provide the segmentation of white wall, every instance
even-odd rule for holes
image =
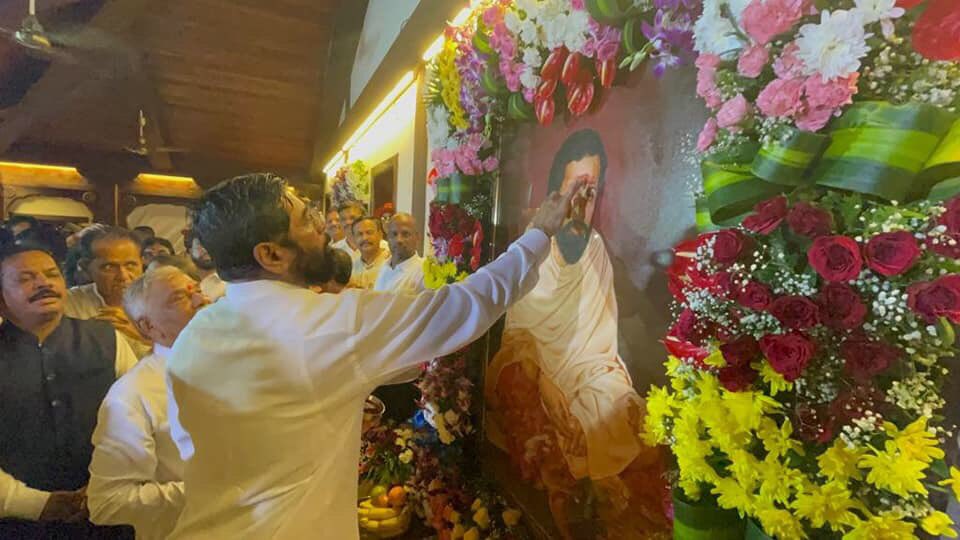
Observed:
[[[351,74],[350,85],[350,107],[354,104],[383,59],[418,4],[420,0],[369,0],[359,43]]]

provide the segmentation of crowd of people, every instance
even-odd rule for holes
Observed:
[[[502,257],[462,283],[434,291],[424,291],[419,227],[413,215],[399,213],[386,220],[368,216],[359,202],[323,214],[275,175],[255,174],[230,179],[207,191],[197,204],[184,235],[185,254],[145,226],[130,230],[104,225],[58,229],[24,216],[10,219],[0,235],[0,423],[0,539],[123,538],[165,539],[357,538],[356,497],[362,409],[367,396],[376,391],[396,419],[412,416],[418,394],[412,383],[424,361],[453,352],[480,336],[537,281],[537,269],[567,214],[571,199],[553,193],[535,216],[530,229]]]

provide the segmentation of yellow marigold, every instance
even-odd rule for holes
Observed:
[[[903,540],[909,538],[914,538],[915,525],[902,520],[900,515],[890,512],[886,512],[876,516],[871,516],[867,519],[856,524],[852,530],[843,536],[843,540]]]
[[[956,499],[960,499],[960,470],[952,466],[951,466],[949,471],[950,473],[950,478],[940,481],[938,485],[951,487],[953,494]]]
[[[859,480],[861,477],[861,473],[857,465],[861,456],[863,455],[863,450],[848,448],[842,440],[838,438],[831,447],[826,450],[817,458],[820,474],[830,480],[845,481],[852,479]]]
[[[752,513],[754,502],[754,496],[750,493],[733,477],[717,479],[712,490],[713,494],[717,495],[717,501],[720,507],[728,509],[735,509],[739,512],[741,516]]]
[[[801,442],[791,437],[793,430],[791,421],[787,419],[778,427],[775,421],[768,417],[762,419],[759,427],[757,430],[757,435],[761,440],[767,452],[776,457],[780,457],[785,455],[792,450],[799,455],[803,455],[803,447]]]
[[[909,458],[918,460],[928,464],[937,459],[943,459],[945,455],[944,451],[939,447],[939,442],[935,434],[927,429],[927,417],[920,417],[900,432],[894,424],[888,422],[884,423],[885,430],[893,439],[894,444],[901,454]]]
[[[827,524],[834,531],[838,532],[856,525],[860,519],[851,511],[856,505],[852,499],[851,494],[843,483],[834,481],[821,486],[812,485],[810,490],[799,493],[792,505],[798,516],[809,521],[814,528],[820,528]]]
[[[926,533],[935,536],[945,536],[951,538],[957,538],[958,534],[953,527],[954,523],[950,516],[943,512],[939,511],[933,511],[921,519],[921,526]]]
[[[779,540],[801,540],[807,538],[806,534],[800,521],[792,512],[769,505],[761,508],[756,512],[756,516],[765,533],[770,536]]]
[[[769,394],[775,397],[778,393],[793,389],[793,383],[788,381],[780,374],[772,368],[768,361],[762,361],[751,364],[752,367],[759,372],[762,379],[770,388]]]
[[[858,465],[861,469],[869,469],[866,480],[877,488],[884,489],[901,496],[908,497],[914,493],[926,495],[928,493],[922,482],[928,465],[920,460],[909,458],[898,453],[892,447],[882,451],[872,449],[870,453],[860,458]]]

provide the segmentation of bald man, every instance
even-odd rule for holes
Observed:
[[[423,268],[423,258],[416,252],[420,242],[420,236],[415,218],[407,213],[397,213],[387,226],[387,241],[390,247],[391,259],[381,270],[374,286],[375,291],[415,294],[424,291]]]

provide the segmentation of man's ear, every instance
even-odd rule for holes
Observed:
[[[290,249],[281,246],[275,242],[261,242],[254,246],[253,251],[254,258],[263,270],[271,274],[280,275],[286,274],[289,269],[292,256]]]
[[[154,327],[148,318],[144,317],[140,317],[142,318],[132,322],[136,328],[143,336],[148,338],[152,340],[153,338],[151,333]]]

